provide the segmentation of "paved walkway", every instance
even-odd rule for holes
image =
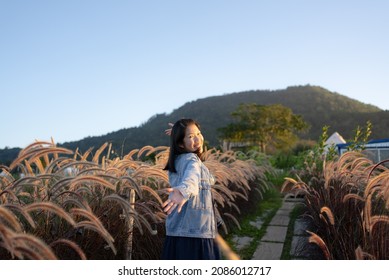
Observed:
[[[302,203],[303,199],[291,198],[284,201],[281,207],[274,216],[267,227],[265,235],[262,238],[257,248],[252,257],[253,260],[280,260],[283,250],[288,228],[290,221],[290,214],[291,212],[297,204]],[[315,259],[320,258],[320,253],[318,250],[317,246],[308,242],[309,236],[306,230],[311,230],[309,222],[305,219],[300,217],[295,222],[291,247],[290,252],[290,256],[294,259]]]
[[[268,226],[265,234],[262,238],[256,250],[253,255],[252,259],[257,260],[279,260],[282,253],[290,219],[289,215],[295,206],[297,202],[284,201],[281,208],[278,210],[271,221]]]
[[[267,225],[265,234],[260,241],[258,246],[252,257],[253,260],[280,260],[284,249],[288,228],[290,221],[290,214],[296,205],[303,202],[303,200],[298,198],[289,198],[284,200],[282,206],[276,213],[269,224]],[[321,259],[321,254],[320,249],[314,244],[308,243],[309,236],[306,230],[313,230],[307,219],[299,216],[295,221],[293,227],[293,235],[289,254],[292,259]],[[240,237],[236,236],[233,240],[237,249],[240,250],[252,242],[253,238],[249,237]],[[251,225],[259,229],[263,227],[263,222],[261,216],[255,221],[250,222]]]

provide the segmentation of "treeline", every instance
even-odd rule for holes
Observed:
[[[368,105],[335,92],[331,92],[321,87],[308,85],[302,86],[289,87],[283,90],[254,90],[204,98],[189,102],[169,114],[156,114],[143,124],[138,127],[123,129],[100,136],[88,137],[78,141],[62,143],[58,145],[74,150],[78,148],[82,153],[93,147],[99,147],[106,142],[112,143],[113,151],[118,156],[124,155],[129,151],[147,145],[157,146],[168,145],[168,139],[163,133],[168,123],[183,117],[191,117],[199,121],[202,126],[202,131],[210,146],[216,146],[220,145],[218,129],[227,125],[232,122],[231,114],[241,103],[254,103],[263,105],[280,104],[291,109],[294,114],[301,115],[311,128],[298,136],[302,139],[316,140],[320,137],[323,126],[330,126],[329,135],[337,130],[346,140],[352,138],[354,130],[359,126],[364,126],[369,119],[372,124],[372,132],[371,139],[387,138],[389,129],[389,111],[384,111],[372,105]],[[9,164],[17,155],[19,149],[0,150],[0,163]]]

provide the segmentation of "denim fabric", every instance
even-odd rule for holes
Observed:
[[[188,200],[183,206],[180,213],[177,212],[177,208],[166,218],[166,234],[170,236],[195,237],[200,238],[216,238],[216,230],[211,191],[211,187],[214,183],[214,179],[208,169],[194,153],[186,153],[178,156],[175,161],[176,173],[169,172],[169,181],[171,186],[180,190],[183,196]]]

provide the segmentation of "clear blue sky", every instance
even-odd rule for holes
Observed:
[[[187,102],[210,96],[248,90],[283,89],[289,86],[310,84],[320,86],[385,110],[389,110],[389,21],[389,1],[383,0],[358,1],[328,0],[324,1],[302,0],[234,0],[175,0],[118,0],[112,1],[88,0],[0,0],[0,77],[1,121],[0,147],[25,147],[36,139],[49,141],[52,136],[59,143],[105,134],[116,130],[140,125],[156,113],[168,113]]]

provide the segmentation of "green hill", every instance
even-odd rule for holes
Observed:
[[[321,136],[322,126],[330,125],[329,133],[337,131],[346,139],[353,137],[356,126],[364,126],[369,119],[373,125],[371,139],[389,138],[389,111],[384,111],[375,106],[365,104],[356,100],[349,98],[335,92],[331,92],[321,87],[308,85],[306,86],[296,86],[281,90],[256,90],[226,94],[204,98],[189,102],[169,114],[156,114],[145,123],[138,127],[123,129],[100,136],[88,137],[78,141],[63,143],[59,145],[72,149],[78,148],[82,153],[91,147],[99,148],[104,142],[111,142],[114,150],[118,155],[122,155],[133,149],[149,145],[155,146],[162,145],[168,145],[169,139],[163,132],[168,123],[183,117],[193,118],[199,121],[205,138],[211,146],[219,145],[217,129],[224,126],[231,121],[231,112],[235,110],[240,103],[255,103],[264,105],[273,104],[281,104],[292,109],[293,113],[302,115],[305,121],[309,123],[311,127],[309,131],[299,136],[304,139],[316,140]],[[0,163],[8,164],[16,157],[18,149],[0,150]]]

